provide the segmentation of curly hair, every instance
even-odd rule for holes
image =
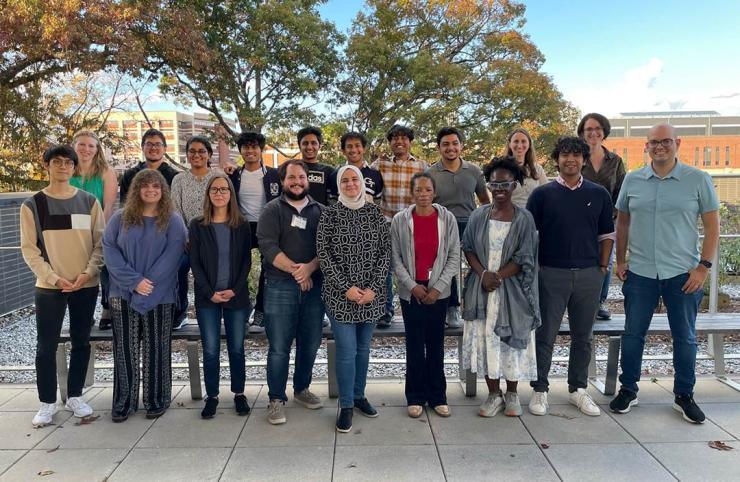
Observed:
[[[131,184],[122,212],[122,223],[125,228],[138,225],[143,225],[143,218],[144,204],[140,194],[142,188],[148,184],[159,184],[161,188],[161,198],[158,203],[156,225],[160,231],[165,231],[174,212],[174,208],[171,199],[169,187],[165,179],[159,171],[151,169],[145,169],[136,174]]]
[[[490,181],[495,170],[505,170],[510,172],[515,181],[516,181],[522,186],[524,182],[524,173],[522,167],[519,166],[516,160],[513,156],[508,156],[504,157],[495,157],[484,167],[483,172],[486,182]]]
[[[529,148],[525,154],[524,162],[522,167],[525,177],[530,177],[535,180],[539,178],[536,168],[537,160],[535,149],[531,136],[527,130],[523,128],[514,128],[507,136],[506,156],[513,156],[513,152],[510,146],[511,139],[515,134],[520,133],[526,136],[529,142]]]
[[[96,133],[90,130],[81,130],[74,133],[72,145],[76,146],[77,142],[80,137],[89,137],[95,140],[96,144],[96,153],[93,158],[90,171],[84,174],[84,177],[89,178],[104,175],[110,167],[105,157],[99,138]],[[83,175],[79,170],[80,166],[78,162],[75,167],[75,175]]]

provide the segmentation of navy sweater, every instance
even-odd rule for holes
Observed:
[[[537,188],[532,192],[527,203],[527,208],[532,214],[539,234],[539,262],[541,266],[560,268],[585,268],[599,266],[600,253],[598,239],[599,235],[612,233],[614,229],[612,214],[613,207],[610,194],[601,186],[585,179],[581,187],[575,190],[571,190],[554,181]]]

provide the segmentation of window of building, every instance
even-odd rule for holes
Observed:
[[[711,147],[705,147],[704,150],[704,160],[703,165],[706,166],[711,166]]]
[[[172,120],[160,120],[159,123],[160,130],[162,128],[171,128],[175,125],[174,124]]]
[[[138,126],[138,122],[135,120],[125,120],[124,119],[123,124],[124,129],[128,128],[130,129],[134,129]]]
[[[717,145],[717,147],[715,147],[715,165],[718,166],[720,165],[720,149]]]
[[[725,166],[730,166],[730,148],[731,147],[727,146],[725,148]]]
[[[698,147],[695,148],[694,157],[694,165],[697,166],[698,166],[698,164],[700,156],[700,148]]]
[[[623,148],[623,160],[626,165],[628,164],[628,159],[629,161],[628,154],[628,150],[627,148]]]

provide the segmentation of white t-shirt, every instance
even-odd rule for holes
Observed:
[[[262,168],[251,172],[246,169],[242,169],[240,188],[238,194],[242,213],[246,218],[248,222],[258,222],[262,210],[265,204],[265,197],[263,181],[264,174]]]

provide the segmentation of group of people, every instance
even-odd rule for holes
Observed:
[[[89,339],[99,287],[104,308],[100,329],[112,325],[114,365],[113,422],[123,422],[138,409],[140,377],[147,418],[159,418],[171,404],[171,333],[187,317],[188,273],[193,275],[196,319],[201,333],[206,396],[201,417],[214,418],[219,401],[221,329],[224,325],[235,412],[244,416],[251,411],[245,395],[245,332],[264,329],[267,339],[268,423],[285,424],[290,355],[295,342],[293,400],[311,410],[323,407],[322,399],[310,390],[314,363],[327,317],[336,343],[339,402],[336,430],[350,432],[354,409],[371,418],[379,413],[364,395],[373,329],[390,325],[394,317],[393,290],[398,294],[406,336],[406,395],[409,417],[420,417],[426,405],[441,417],[450,417],[444,368],[444,327],[463,328],[462,364],[485,379],[490,393],[479,409],[479,416],[522,415],[517,383],[529,381],[534,391],[527,407],[534,416],[548,414],[549,375],[555,340],[567,310],[570,338],[568,381],[571,403],[586,415],[598,416],[601,410],[586,391],[595,318],[610,318],[606,301],[615,251],[617,276],[624,281],[626,324],[623,338],[621,388],[609,409],[624,414],[636,404],[645,336],[659,297],[664,299],[674,340],[675,406],[689,422],[701,423],[705,417],[693,399],[696,346],[694,326],[703,284],[718,244],[718,202],[710,176],[676,159],[680,141],[671,125],[658,125],[649,130],[646,147],[651,163],[627,175],[622,160],[603,146],[611,128],[605,116],[593,113],[582,118],[576,136],[559,138],[550,156],[559,174],[549,182],[526,129],[517,128],[507,136],[507,153],[481,168],[463,159],[464,135],[454,127],[441,128],[436,138],[440,159],[431,166],[411,155],[414,131],[396,124],[386,134],[393,155],[365,163],[366,137],[353,131],[340,138],[346,164],[336,169],[318,162],[323,136],[317,127],[302,128],[297,135],[302,159],[290,159],[276,169],[263,165],[264,135],[245,131],[236,140],[244,165],[211,169],[212,146],[207,138],[195,135],[185,145],[191,170],[179,173],[164,160],[166,137],[152,128],[141,139],[145,161],[124,173],[120,185],[121,209],[114,213],[116,177],[105,161],[98,137],[87,130],[75,135],[72,146],[53,146],[43,154],[50,185],[24,202],[21,212],[22,254],[36,276],[37,382],[41,406],[32,423],[49,425],[56,410],[56,349],[65,312],[69,308],[71,351],[66,408],[81,418],[93,412],[81,396],[90,352]],[[253,307],[248,284],[253,248],[260,254],[260,275]],[[699,252],[697,218],[701,217],[705,239]],[[463,255],[470,269],[460,282]]]

